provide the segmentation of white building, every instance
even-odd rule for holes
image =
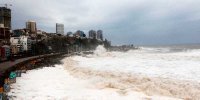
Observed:
[[[22,36],[21,35],[20,40],[22,47],[23,52],[24,51],[28,51],[31,50],[31,39],[27,36]]]
[[[10,37],[10,41],[11,45],[13,45],[17,46],[17,52],[22,52],[22,45],[20,41],[20,37]]]
[[[10,40],[11,45],[16,45],[18,47],[18,51],[20,52],[27,51],[31,50],[31,38],[30,40],[29,36],[21,36],[19,37],[11,37]]]
[[[4,24],[0,24],[0,28],[4,28]]]
[[[37,30],[37,34],[43,35],[42,34],[44,33],[40,30]]]
[[[59,34],[63,34],[64,36],[64,24],[62,24],[56,23],[56,33]]]

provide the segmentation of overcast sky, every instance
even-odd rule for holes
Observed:
[[[75,32],[77,30],[83,30],[87,35],[90,28],[95,30],[102,29],[104,32],[104,37],[108,38],[114,44],[166,44],[189,43],[200,43],[200,0],[1,0],[1,4],[8,3],[14,5],[11,7],[12,11],[12,29],[20,28],[24,28],[26,20],[33,20],[37,22],[37,28],[49,32],[55,32],[55,23],[63,23],[65,26],[65,33],[69,31]]]

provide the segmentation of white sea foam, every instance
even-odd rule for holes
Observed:
[[[25,74],[24,75],[23,73],[21,78],[17,78],[17,83],[11,85],[11,90],[8,94],[11,98],[11,100],[152,100],[178,100],[178,99],[162,96],[155,95],[153,96],[148,96],[141,92],[132,91],[126,90],[126,91],[114,89],[115,88],[106,88],[102,89],[98,88],[101,87],[96,85],[98,84],[92,84],[96,81],[93,80],[76,78],[73,76],[69,74],[69,73],[64,66],[60,65],[56,65],[55,67],[45,67],[41,69],[33,70],[29,71]],[[70,64],[71,62],[67,63]],[[130,91],[127,93],[125,92]]]
[[[200,86],[199,82],[200,78],[200,50],[187,50],[176,52],[170,52],[170,48],[165,49],[165,48],[160,49],[148,48],[142,48],[138,50],[133,50],[126,52],[108,52],[100,45],[94,53],[94,55],[90,55],[85,57],[79,56],[68,57],[62,60],[64,65],[56,65],[56,67],[46,67],[42,69],[29,71],[27,74],[23,74],[22,77],[17,79],[17,83],[12,85],[12,89],[9,95],[16,96],[15,100],[16,99],[36,99],[36,100],[40,99],[44,100],[48,99],[91,100],[111,100],[109,99],[118,100],[169,100],[173,99],[198,100],[200,99]]]

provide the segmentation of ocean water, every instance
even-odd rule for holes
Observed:
[[[42,69],[37,69],[29,71],[21,77],[17,79],[17,83],[11,85],[12,89],[8,94],[12,97],[17,100],[35,99],[36,100],[40,99],[45,100],[49,99],[64,100],[181,100],[179,99],[188,100],[200,100],[200,49],[198,45],[193,46],[189,45],[183,45],[179,46],[168,46],[146,47],[141,47],[137,50],[132,50],[125,52],[109,52],[102,46],[98,46],[93,55],[77,56],[67,57],[62,60],[63,64],[59,65],[56,65],[56,67],[46,67]]]
[[[130,73],[146,75],[156,77],[170,78],[182,80],[189,80],[196,81],[200,82],[200,45],[198,49],[197,47],[193,48],[191,48],[195,46],[174,46],[170,47],[141,47],[140,49],[136,50],[131,50],[127,52],[106,52],[106,50],[102,47],[98,47],[96,51],[95,50],[94,55],[90,55],[86,57],[78,56],[74,56],[72,59],[78,62],[80,68],[81,67],[85,67],[94,69],[98,70],[123,72]]]

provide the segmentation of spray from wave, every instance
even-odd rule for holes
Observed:
[[[94,52],[94,55],[99,56],[106,53],[106,49],[102,46],[104,45],[99,45]]]
[[[111,56],[113,55],[109,52],[107,52],[107,51],[104,47],[103,45],[101,45],[97,46],[98,47],[94,50],[94,54],[92,55],[87,56],[89,57],[106,57]]]

